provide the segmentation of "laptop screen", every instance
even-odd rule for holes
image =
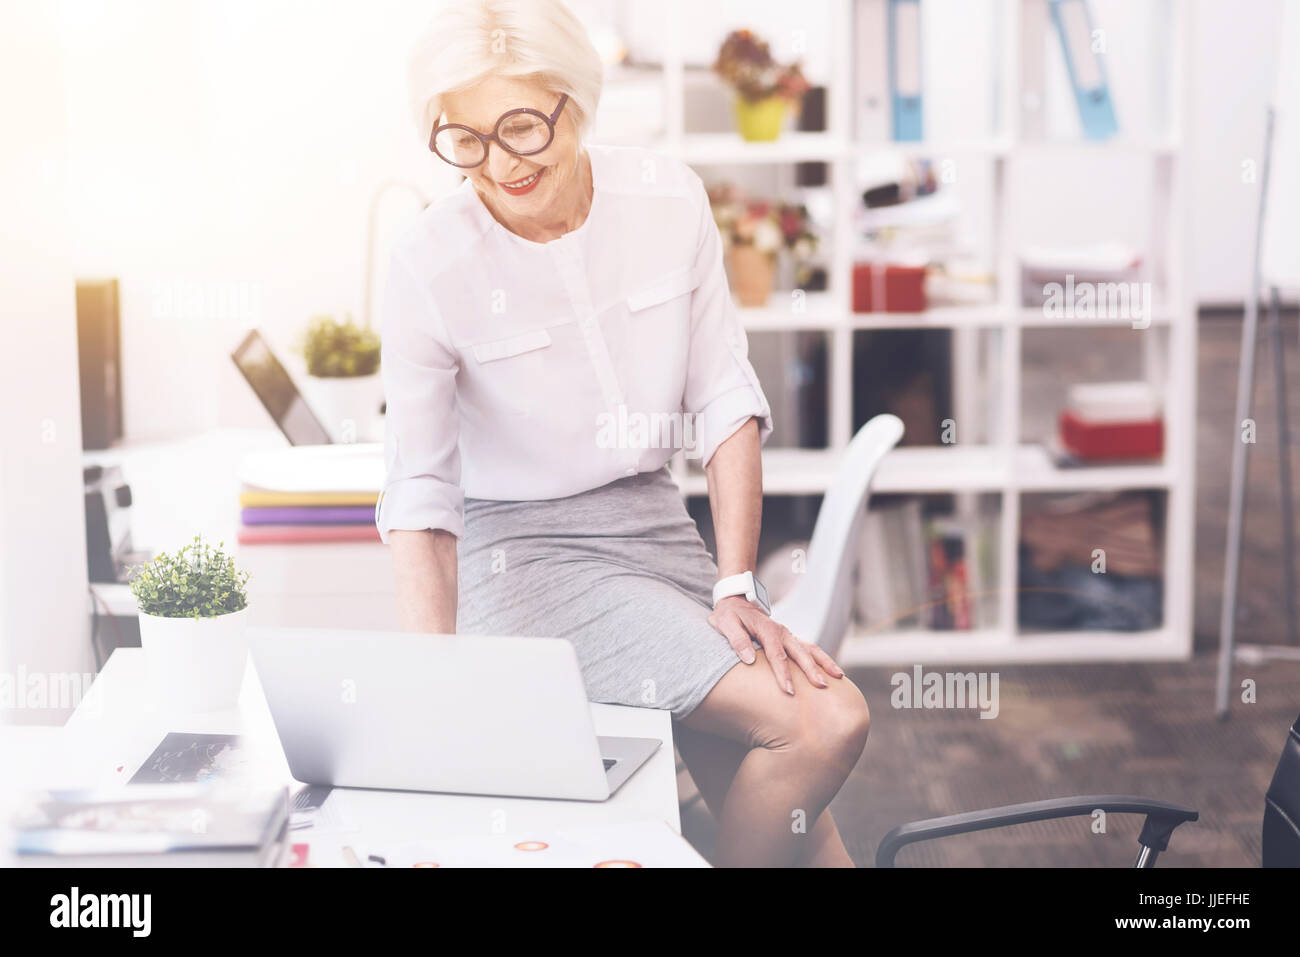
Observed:
[[[257,330],[251,330],[232,354],[232,358],[274,421],[293,446],[331,444],[329,434],[308,405],[290,376]]]

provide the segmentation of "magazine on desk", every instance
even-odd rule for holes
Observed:
[[[19,864],[26,866],[99,867],[167,866],[172,867],[278,867],[286,853],[289,816],[288,792],[286,787],[239,787],[226,784],[136,784],[109,791],[51,791],[33,795],[19,808],[13,822],[13,848]]]

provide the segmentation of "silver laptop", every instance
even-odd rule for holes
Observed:
[[[252,657],[294,779],[317,785],[599,801],[607,799],[662,745],[659,739],[596,737],[574,647],[562,639],[442,635],[329,629],[252,627],[248,630]]]

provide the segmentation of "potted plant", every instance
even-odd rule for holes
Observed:
[[[356,325],[348,314],[341,323],[330,316],[322,315],[311,319],[304,334],[301,349],[310,379],[308,390],[313,408],[333,441],[339,443],[375,440],[379,429],[379,410],[384,398],[379,374],[380,358],[380,337],[375,331]]]
[[[786,122],[787,111],[798,112],[802,97],[809,87],[799,64],[781,65],[774,60],[767,43],[748,30],[738,30],[728,34],[721,47],[712,69],[736,92],[735,113],[738,129],[743,139],[750,141],[768,141],[778,139]]]
[[[800,269],[816,248],[816,238],[809,226],[809,217],[805,206],[747,198],[732,186],[726,185],[709,190],[711,208],[723,240],[732,290],[739,304],[748,307],[760,307],[766,305],[774,288],[777,258],[781,250],[789,250]]]
[[[221,548],[208,545],[198,537],[172,554],[163,553],[132,571],[130,586],[138,604],[141,641],[151,688],[157,704],[167,709],[189,712],[225,711],[236,707],[245,670],[247,655],[246,627],[248,608],[245,586],[248,577]]]

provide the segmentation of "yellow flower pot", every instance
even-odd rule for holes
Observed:
[[[742,98],[737,98],[734,105],[737,127],[743,139],[747,141],[771,141],[779,138],[783,129],[786,117],[787,101],[782,97],[773,96],[757,101],[748,101]]]

